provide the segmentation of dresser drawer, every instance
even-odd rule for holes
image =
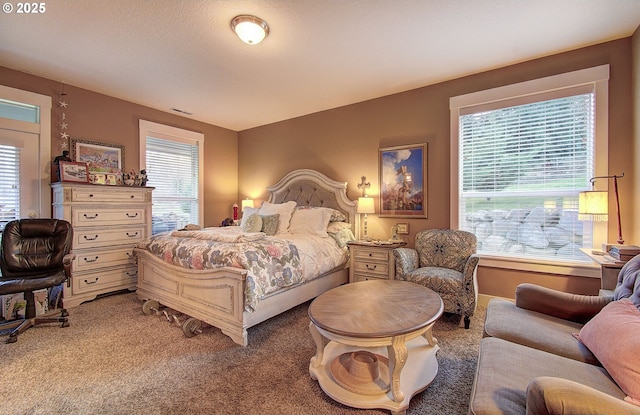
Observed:
[[[112,250],[95,250],[76,254],[73,263],[73,272],[87,272],[93,270],[107,267],[122,266],[122,265],[129,266],[135,265],[133,257],[133,250],[135,245],[124,248]]]
[[[74,274],[72,280],[72,287],[74,295],[103,289],[113,287],[120,289],[131,287],[135,287],[137,283],[137,267],[128,267],[112,270],[106,270],[102,272],[94,272],[86,274]]]
[[[74,226],[93,226],[116,225],[141,224],[145,223],[146,215],[146,209],[143,207],[134,207],[126,209],[102,209],[98,208],[82,207],[82,208],[72,208]]]
[[[110,191],[106,188],[99,185],[96,189],[86,188],[76,188],[72,189],[71,200],[73,202],[99,202],[122,203],[130,203],[135,202],[142,203],[146,202],[146,197],[144,193],[137,191],[131,191],[126,189],[119,191],[112,190]]]
[[[388,261],[389,259],[387,250],[360,248],[359,248],[354,249],[355,261],[365,261],[369,260],[382,261]]]
[[[354,264],[355,269],[354,270],[355,273],[366,274],[375,274],[387,277],[389,272],[389,266],[388,262],[380,262],[366,261],[356,260]]]
[[[136,244],[145,238],[145,225],[139,226],[132,226],[120,229],[105,229],[101,228],[87,229],[80,228],[74,230],[74,238],[73,249],[79,249],[106,246],[111,246],[123,244]]]

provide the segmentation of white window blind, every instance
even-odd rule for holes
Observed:
[[[548,99],[544,96],[527,97],[527,103],[511,106],[495,103],[490,106],[467,107],[459,117],[459,228],[472,232],[478,236],[480,253],[492,255],[564,260],[585,260],[579,248],[592,245],[591,225],[577,220],[578,193],[588,187],[589,178],[593,177],[595,135],[594,130],[595,97],[593,91],[558,98]]]
[[[6,145],[0,145],[0,230],[3,230],[6,223],[19,218],[20,206],[20,148]]]
[[[190,223],[199,224],[199,150],[198,145],[171,140],[146,136],[146,168],[149,185],[155,187],[153,194],[153,233],[179,229]]]

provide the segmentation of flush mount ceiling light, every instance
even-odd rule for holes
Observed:
[[[253,45],[260,43],[269,33],[269,28],[266,22],[258,17],[249,15],[238,15],[231,22],[231,28],[238,36],[242,41],[248,44]]]

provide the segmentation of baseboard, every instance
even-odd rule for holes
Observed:
[[[507,298],[495,296],[480,294],[478,296],[478,306],[485,307],[488,305],[489,301],[493,298],[500,298],[505,299],[510,301],[514,301],[514,299]]]

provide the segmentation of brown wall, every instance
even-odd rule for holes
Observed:
[[[231,215],[231,206],[237,199],[237,171],[238,165],[237,132],[153,109],[66,84],[63,89],[66,94],[63,99],[69,104],[65,111],[68,125],[67,133],[73,137],[108,143],[125,145],[124,171],[139,170],[139,133],[138,120],[142,119],[202,133],[205,137],[204,150],[204,207],[204,226],[213,226],[220,223],[222,219]],[[58,82],[5,68],[0,66],[0,84],[45,95],[52,96],[53,107],[52,122],[52,158],[61,153],[58,124],[60,111],[59,103],[62,84]]]
[[[631,37],[461,78],[438,84],[239,132],[239,197],[266,198],[264,188],[292,169],[314,168],[337,180],[348,181],[348,197],[355,198],[360,195],[356,185],[364,174],[372,185],[367,194],[378,196],[378,148],[383,147],[424,142],[428,145],[427,219],[409,219],[410,235],[406,239],[411,244],[417,231],[428,228],[449,228],[449,97],[604,64],[610,64],[610,87],[609,162],[611,174],[625,172],[625,179],[619,182],[620,193],[628,196],[621,199],[623,223],[631,223],[631,196],[634,185],[633,170],[633,157],[629,149],[633,136],[631,108]],[[517,282],[530,281],[579,293],[597,293],[600,281],[592,278],[572,278],[501,270],[483,267],[479,271],[480,293],[511,298]],[[391,225],[400,220],[369,215],[369,235],[375,238],[389,238]],[[630,226],[625,230],[627,243],[640,242]],[[616,228],[611,225],[609,239],[616,240]]]
[[[633,151],[630,151],[635,161],[633,174],[634,184],[632,195],[630,209],[640,206],[640,168],[635,167],[640,161],[640,26],[634,34],[632,38],[632,75],[633,73],[632,85],[633,101],[630,113],[634,114],[633,118],[634,126],[634,139],[632,145]],[[637,244],[640,242],[640,215],[635,214],[632,218],[631,227],[634,238],[629,240]]]

